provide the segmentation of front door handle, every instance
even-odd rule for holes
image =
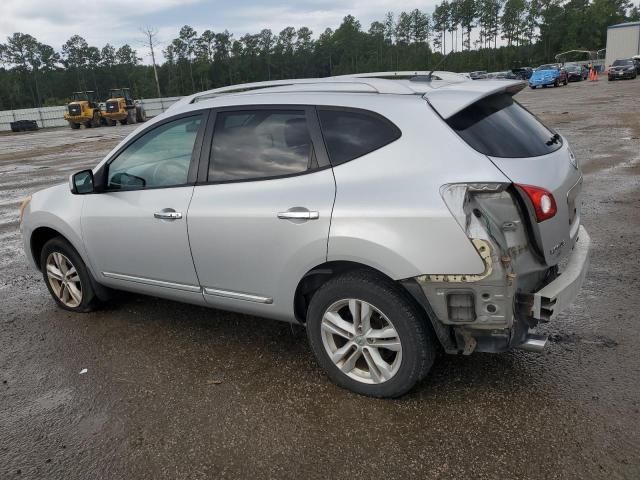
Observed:
[[[303,211],[292,211],[280,212],[276,215],[280,219],[295,220],[311,220],[319,218],[319,211],[311,211],[305,210]]]
[[[181,213],[169,208],[165,209],[164,209],[159,212],[154,213],[154,218],[166,220],[174,220],[181,219],[182,217],[182,213]]]

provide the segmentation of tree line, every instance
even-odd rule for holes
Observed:
[[[187,24],[181,28],[176,38],[164,43],[164,62],[157,66],[157,84],[152,65],[142,64],[141,53],[128,44],[116,48],[109,44],[102,47],[91,46],[79,35],[74,35],[58,49],[40,42],[30,34],[14,33],[0,47],[0,109],[20,108],[64,104],[73,90],[95,90],[102,99],[111,87],[131,87],[136,97],[177,96],[231,84],[265,80],[326,76],[373,71],[430,69],[440,64],[445,54],[451,52],[438,68],[454,71],[498,70],[553,61],[555,54],[572,49],[598,50],[605,47],[607,25],[640,19],[639,7],[628,0],[442,0],[431,14],[417,9],[397,15],[391,12],[365,29],[355,17],[347,14],[338,29],[327,28],[317,36],[307,27],[287,27],[277,34],[268,29],[238,37],[226,30],[217,33],[208,29],[199,33]],[[153,32],[149,29],[140,31],[151,41]]]

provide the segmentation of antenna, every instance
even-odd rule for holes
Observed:
[[[435,69],[431,70],[427,76],[426,81],[431,81],[433,73],[441,66],[448,57],[453,51],[453,48],[451,51],[446,54],[434,68]]]

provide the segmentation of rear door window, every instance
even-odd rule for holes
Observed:
[[[347,162],[376,150],[396,140],[401,136],[401,132],[393,123],[381,116],[372,112],[334,109],[319,109],[318,111],[323,135],[331,163],[334,166]]]
[[[546,127],[533,115],[518,103],[509,94],[497,94],[485,98],[475,103],[451,117],[446,121],[466,143],[479,152],[490,156],[506,158],[513,158],[534,157],[549,154],[559,149],[562,144],[560,136]]]
[[[221,112],[217,114],[211,152],[208,176],[208,182],[223,182],[270,178],[302,173],[318,167],[305,110],[273,110],[259,109],[255,110]]]

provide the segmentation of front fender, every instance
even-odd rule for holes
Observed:
[[[69,190],[68,184],[62,184],[41,191],[34,194],[29,205],[25,210],[21,228],[26,256],[33,267],[37,268],[38,259],[34,258],[31,246],[32,235],[39,228],[48,228],[57,232],[62,236],[74,247],[90,270],[94,274],[93,269],[89,261],[82,237],[81,222],[81,216],[84,199],[82,195],[73,195]]]

